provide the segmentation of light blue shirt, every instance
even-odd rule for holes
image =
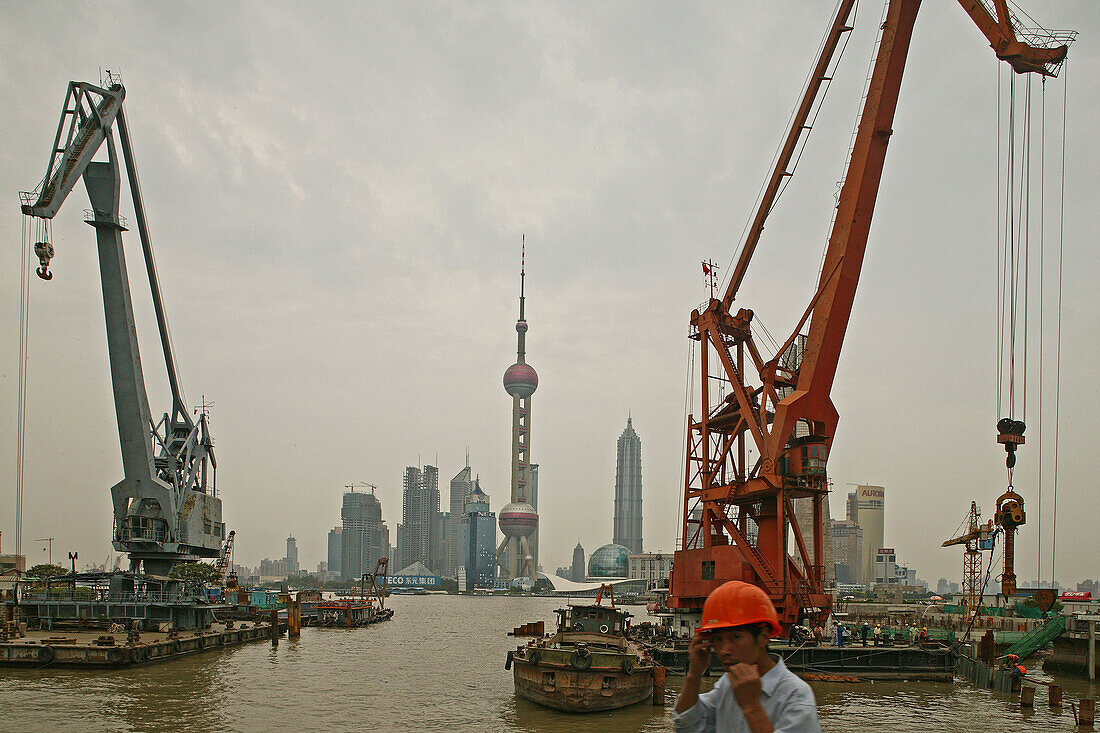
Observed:
[[[779,656],[773,654],[776,665],[761,677],[761,703],[776,733],[821,733],[814,694],[809,685],[789,670]],[[687,733],[751,732],[749,726],[733,695],[728,675],[724,674],[711,691],[701,694],[694,706],[673,718],[675,730]]]

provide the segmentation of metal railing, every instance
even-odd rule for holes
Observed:
[[[116,519],[114,523],[114,532],[115,540],[120,542],[137,541],[168,542],[169,538],[167,529],[163,527],[144,527],[134,528],[124,524],[120,526]]]
[[[73,594],[70,588],[55,588],[48,592],[39,589],[23,591],[20,595],[20,603],[57,603],[120,604],[143,604],[194,603],[194,598],[176,592],[162,591],[132,592],[113,592],[109,593],[87,592]]]

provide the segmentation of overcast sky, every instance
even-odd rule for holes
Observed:
[[[707,297],[698,262],[711,257],[727,271],[834,6],[825,0],[710,2],[73,3],[0,1],[0,93],[7,102],[0,154],[0,269],[0,468],[0,521],[5,551],[13,551],[20,230],[17,194],[42,177],[68,80],[98,81],[102,67],[123,73],[127,110],[181,376],[190,404],[211,399],[225,521],[236,531],[238,563],[284,556],[286,535],[297,536],[303,568],[316,567],[348,483],[376,483],[393,541],[401,511],[401,477],[405,465],[438,464],[441,494],[469,456],[496,511],[508,500],[511,404],[500,378],[514,359],[520,240],[527,233],[528,359],[541,376],[533,402],[532,456],[540,467],[541,563],[548,572],[569,562],[577,541],[589,552],[611,539],[616,440],[630,413],[643,445],[645,549],[675,550],[682,490],[689,313]],[[832,395],[841,417],[830,462],[832,516],[841,518],[850,482],[886,486],[886,542],[925,579],[960,579],[961,552],[942,548],[976,499],[988,517],[1006,483],[1003,452],[996,443],[998,88],[1008,84],[988,45],[956,1],[926,0],[918,18],[863,271]],[[1044,26],[1080,30],[1065,76],[1047,84],[1044,328],[1039,329],[1039,279],[1032,279],[1027,434],[1014,483],[1029,503],[1016,566],[1021,582],[1034,578],[1042,534],[1043,578],[1050,578],[1053,508],[1061,103],[1068,83],[1056,550],[1058,577],[1064,584],[1099,575],[1094,466],[1098,368],[1095,221],[1100,5],[1092,0],[1024,3]],[[42,537],[54,536],[54,560],[73,550],[98,563],[109,552],[110,487],[123,476],[108,371],[93,230],[81,222],[87,195],[79,184],[54,222],[54,280],[32,279],[23,550],[44,562]],[[851,41],[795,177],[775,210],[736,305],[748,308],[782,342],[812,294],[883,5],[863,1]],[[126,240],[146,378],[154,417],[170,407],[135,231]],[[1039,333],[1044,335],[1043,430],[1039,425]],[[1042,434],[1042,512],[1037,489]],[[1036,226],[1030,262],[1040,260]]]

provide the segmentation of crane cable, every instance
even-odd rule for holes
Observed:
[[[836,53],[827,79],[823,85],[815,104],[816,109],[808,120],[806,135],[802,137],[797,155],[793,158],[788,175],[777,192],[769,210],[773,211],[793,177],[807,145],[809,136],[821,111],[840,63],[843,57],[852,33],[848,32]],[[758,192],[738,239],[739,245],[728,261],[726,272],[720,283],[720,289],[725,290],[733,273],[754,217],[754,213],[763,199],[768,181],[766,176],[762,181]],[[769,164],[769,169],[774,168],[783,150],[783,141],[781,137]],[[855,1],[849,19],[849,24],[854,30],[859,9],[859,0]],[[815,58],[819,58],[828,41],[829,33],[828,28],[820,40]],[[811,77],[814,67],[810,66],[801,89],[803,95],[812,81]],[[789,129],[796,113],[797,107],[791,109],[785,129]],[[831,15],[835,17],[840,6],[841,0],[837,0]]]
[[[692,400],[694,392],[695,346],[696,342],[692,339],[688,339],[687,369],[685,379],[685,388],[682,445],[686,447],[681,464],[680,476],[685,477],[689,469],[688,462],[688,454],[691,428],[690,423]],[[683,532],[686,508],[682,500],[677,506],[677,517],[680,530]],[[680,549],[687,549],[688,538],[683,535],[680,539]]]
[[[998,179],[1004,177],[1004,190],[997,198],[998,237],[997,322],[997,414],[1015,418],[1018,390],[1022,420],[1027,421],[1028,364],[1030,339],[1029,314],[1033,307],[1030,296],[1030,241],[1033,203],[1031,198],[1033,110],[1030,75],[1021,102],[1021,119],[1017,123],[1015,75],[1010,74],[1008,98],[1008,118],[1004,148],[1008,158],[1002,172],[1002,145],[998,145]],[[1037,497],[1038,527],[1036,576],[1041,586],[1043,566],[1043,456],[1042,424],[1044,420],[1045,362],[1045,218],[1046,81],[1044,77],[1039,106],[1040,121],[1038,219],[1039,234],[1038,273],[1038,357],[1038,420]],[[1052,497],[1050,583],[1053,587],[1056,568],[1057,497],[1060,417],[1060,380],[1064,231],[1064,203],[1068,83],[1063,91],[1058,232],[1058,259],[1057,272],[1054,457]],[[1001,124],[1001,86],[998,82],[998,128]],[[1007,466],[1009,491],[1013,489],[1013,466]],[[1020,359],[1020,385],[1017,391],[1017,355]],[[1017,124],[1020,128],[1017,143]]]
[[[49,225],[47,220],[29,216],[23,216],[20,251],[20,288],[17,405],[16,470],[16,555],[22,554],[22,532],[26,422],[27,370],[29,343],[29,301],[31,268],[29,259],[33,254],[33,242],[38,241],[48,241]]]
[[[1044,306],[1045,277],[1044,273],[1045,253],[1045,163],[1046,137],[1045,133],[1046,107],[1046,77],[1042,78],[1041,111],[1040,182],[1040,200],[1039,251],[1039,322],[1038,397],[1039,429],[1037,452],[1037,549],[1036,578],[1040,587],[1042,576],[1042,537],[1043,451],[1043,439],[1042,422],[1044,414],[1043,407],[1044,383],[1044,333],[1045,329]]]
[[[1062,294],[1063,268],[1064,214],[1066,125],[1068,101],[1068,61],[1063,67],[1063,96],[1060,181],[1058,261],[1057,320],[1056,340],[1055,413],[1052,525],[1051,536],[1051,584],[1053,587],[1055,576],[1057,513],[1057,497],[1059,470],[1060,394],[1061,356]]]

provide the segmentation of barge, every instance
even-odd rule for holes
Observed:
[[[75,631],[60,633],[48,630],[25,630],[25,624],[17,624],[13,631],[9,622],[3,622],[4,632],[0,634],[0,666],[34,668],[49,666],[93,668],[123,668],[176,659],[195,654],[270,639],[281,632],[268,621],[235,624],[231,621],[191,632],[120,632],[104,634],[99,631]]]
[[[663,703],[664,672],[638,644],[628,638],[630,614],[614,607],[613,597],[610,606],[600,605],[602,590],[593,605],[570,604],[558,611],[558,631],[553,635],[536,639],[508,653],[506,668],[512,667],[516,694],[540,705],[569,712],[597,712],[625,707],[659,695]]]

